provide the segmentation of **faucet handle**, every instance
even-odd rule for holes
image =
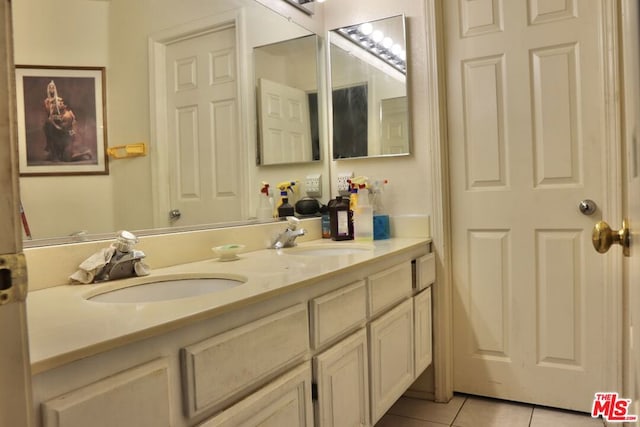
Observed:
[[[300,223],[300,220],[297,218],[293,216],[287,216],[286,219],[288,223],[289,227],[289,229],[293,231],[296,230]]]
[[[126,253],[132,251],[133,247],[139,240],[134,234],[125,230],[123,230],[118,232],[116,239],[116,248],[119,252]]]

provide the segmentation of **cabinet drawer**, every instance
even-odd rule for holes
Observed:
[[[364,324],[366,320],[366,287],[364,281],[359,281],[348,286],[314,299],[310,303],[312,346],[316,349],[355,329]]]
[[[416,287],[418,291],[427,288],[435,282],[436,276],[435,253],[430,253],[421,257],[416,260]]]
[[[372,275],[368,277],[369,295],[369,315],[374,316],[410,295],[412,290],[412,268],[410,262],[406,262]]]
[[[42,405],[43,427],[95,427],[128,426],[154,427],[170,426],[170,406],[168,372],[168,360],[162,359],[130,369],[45,402]]]
[[[313,427],[313,409],[311,397],[311,370],[308,362],[281,377],[219,414],[199,425],[199,427],[252,427],[256,426],[267,427]]]
[[[221,409],[303,360],[309,349],[308,339],[309,331],[306,305],[299,304],[285,310],[187,347],[181,349],[181,360],[183,375],[183,387],[186,415],[191,417],[207,410]]]

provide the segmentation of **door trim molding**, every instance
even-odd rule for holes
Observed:
[[[602,41],[604,56],[603,60],[605,80],[604,92],[605,98],[605,132],[603,146],[603,155],[606,162],[603,179],[606,197],[602,209],[603,218],[617,225],[622,221],[623,180],[622,159],[622,113],[620,95],[621,86],[620,29],[620,6],[616,0],[602,0]],[[607,257],[605,261],[603,310],[605,314],[604,336],[605,360],[604,384],[608,389],[622,392],[623,380],[623,259],[621,250],[613,250]]]
[[[168,113],[166,107],[167,103],[166,88],[166,49],[169,44],[189,38],[195,37],[231,27],[235,28],[236,46],[236,64],[239,75],[237,83],[238,103],[240,121],[239,126],[242,140],[247,141],[246,128],[242,123],[247,123],[247,94],[242,83],[246,81],[245,63],[246,59],[246,41],[244,12],[241,8],[174,27],[152,34],[148,40],[149,62],[150,132],[150,139],[154,147],[151,151],[152,169],[153,219],[154,228],[164,228],[170,226],[168,212],[172,209],[170,198],[170,181],[168,152],[169,136],[166,128]],[[240,178],[239,188],[246,189],[246,170],[242,161],[243,168],[240,172]],[[242,199],[241,212],[244,218],[247,208],[246,197]],[[240,148],[239,159],[246,159],[246,148]]]
[[[428,103],[429,107],[431,162],[431,178],[433,183],[432,202],[433,206],[432,225],[433,251],[436,256],[436,282],[433,287],[433,338],[434,392],[436,402],[448,402],[453,396],[453,310],[451,258],[451,227],[448,148],[447,135],[445,68],[443,22],[443,0],[425,0],[425,40],[427,64],[427,80],[430,93],[434,101]]]
[[[10,288],[3,292],[6,303],[0,305],[0,325],[3,325],[2,342],[0,349],[0,377],[2,381],[0,388],[0,412],[4,421],[10,425],[31,426],[35,423],[35,413],[33,405],[26,304],[24,300],[28,285],[22,245],[22,230],[18,214],[20,201],[17,140],[16,97],[13,46],[13,34],[11,1],[0,0],[0,21],[3,25],[0,30],[0,105],[0,181],[2,187],[2,194],[0,202],[0,231],[3,237],[0,242],[0,269],[11,276]]]

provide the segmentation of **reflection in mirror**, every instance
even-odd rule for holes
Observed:
[[[317,53],[318,39],[316,34],[271,44],[254,48],[254,71],[256,82],[258,125],[259,154],[260,164],[265,165],[306,162],[320,160],[320,146],[318,106]]]
[[[332,96],[331,105],[333,113],[333,158],[337,159],[401,155],[410,154],[409,123],[407,88],[405,17],[400,15],[392,17],[336,29],[329,33],[330,65]]]
[[[16,64],[58,66],[98,66],[106,68],[106,132],[109,144],[114,146],[139,142],[147,143],[149,156],[109,161],[109,175],[87,176],[22,177],[20,181],[22,205],[34,239],[25,246],[69,241],[108,236],[121,228],[141,234],[225,224],[237,224],[254,219],[260,181],[278,182],[286,179],[303,177],[308,173],[327,173],[321,162],[262,170],[256,166],[257,134],[252,48],[310,35],[309,31],[254,0],[179,1],[161,0],[134,2],[127,0],[94,1],[90,0],[23,0],[13,4],[14,51]],[[191,101],[181,98],[201,82],[193,77],[208,74],[216,80],[218,98],[190,109]],[[180,54],[194,47],[188,43],[215,33],[227,38],[205,56]],[[229,126],[212,128],[207,125],[211,119]],[[65,36],[51,37],[62,29]],[[208,26],[217,28],[214,32],[205,31]],[[191,57],[205,59],[190,62]],[[168,66],[171,58],[176,67]],[[179,33],[185,37],[173,39]]]
[[[306,13],[312,16],[315,12],[315,4],[316,0],[285,0],[285,1]],[[317,0],[318,3],[324,2],[324,0]]]

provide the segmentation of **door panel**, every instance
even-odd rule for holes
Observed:
[[[167,100],[169,147],[169,175],[171,179],[171,208],[181,211],[181,218],[173,224],[182,225],[221,222],[235,220],[241,216],[240,186],[236,177],[240,176],[240,148],[235,39],[235,26],[178,40],[166,47]]]
[[[409,151],[409,140],[408,101],[407,97],[398,97],[396,98],[382,99],[380,110],[381,124],[380,141],[382,154],[401,154]]]
[[[586,411],[591,409],[594,393],[604,388],[604,261],[589,247],[594,218],[582,215],[577,207],[581,199],[592,198],[603,206],[606,170],[602,155],[605,130],[605,86],[600,5],[586,5],[573,1],[515,2],[510,1],[444,1],[445,12],[452,217],[454,305],[454,388],[458,391]]]
[[[262,163],[270,164],[312,161],[309,103],[307,94],[302,90],[262,78],[259,81],[259,114],[261,134]]]

